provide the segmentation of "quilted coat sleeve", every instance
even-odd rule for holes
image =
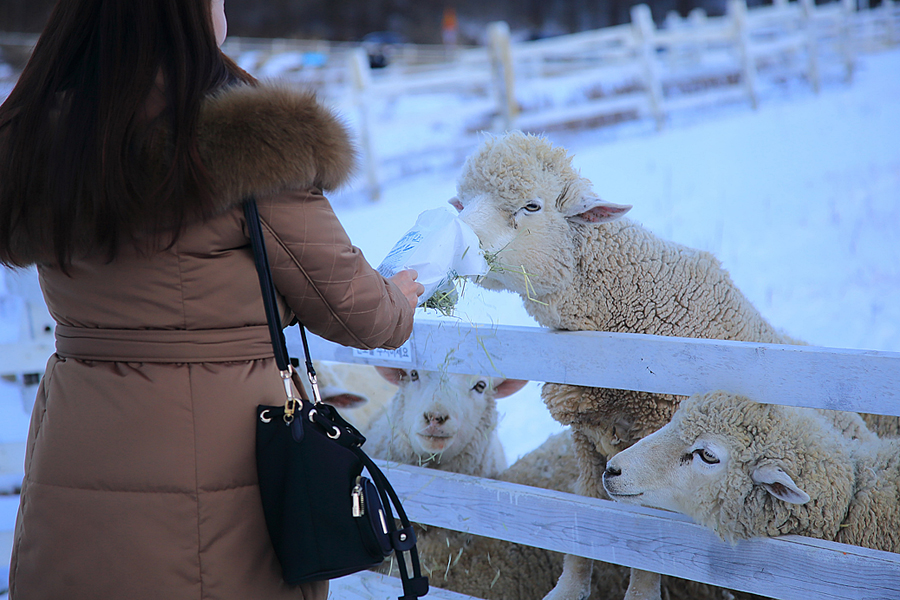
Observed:
[[[397,287],[372,268],[359,249],[353,246],[327,200],[318,189],[308,190],[291,190],[257,200],[274,283],[290,309],[311,332],[341,344],[366,349],[379,347],[396,348],[408,339],[412,329],[414,311]]]

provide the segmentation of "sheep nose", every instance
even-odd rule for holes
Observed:
[[[606,478],[617,476],[621,475],[622,472],[621,469],[608,465],[605,470],[603,476]]]
[[[432,413],[424,413],[423,416],[426,422],[432,425],[442,425],[449,419],[449,415]]]

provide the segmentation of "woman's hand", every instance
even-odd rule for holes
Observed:
[[[418,299],[424,292],[424,286],[415,281],[418,276],[417,270],[410,269],[399,272],[388,279],[396,284],[414,309],[418,303]]]

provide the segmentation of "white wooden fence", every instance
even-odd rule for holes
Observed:
[[[20,325],[16,343],[0,344],[0,376],[8,380],[16,380],[22,392],[22,408],[27,414],[33,401],[35,389],[49,357],[55,350],[54,328],[55,323],[44,302],[35,268],[16,271],[4,269],[0,275],[3,279],[0,283],[7,293],[3,298],[4,318],[8,320],[18,319]],[[0,439],[0,494],[18,487],[24,473],[25,437],[27,432],[23,430],[21,439]],[[2,522],[0,522],[0,564],[2,564],[5,537]]]
[[[900,597],[900,555],[795,536],[740,542],[733,548],[702,527],[671,513],[421,468],[383,463],[414,521],[657,572],[786,600],[829,599],[895,600]],[[596,332],[562,332],[530,327],[493,326],[419,320],[409,341],[397,351],[357,351],[311,336],[311,351],[318,359],[464,373],[472,373],[565,383],[686,395],[724,388],[767,403],[900,415],[900,353],[749,343]],[[0,372],[40,372],[53,347],[45,338],[24,344],[0,346]],[[384,599],[395,593],[397,582],[368,573],[335,582],[335,598]],[[288,347],[299,356],[299,342],[295,330],[287,330]],[[461,599],[461,595],[435,590],[434,598]],[[35,334],[48,335],[41,326]]]
[[[398,99],[452,91],[469,99],[457,109],[438,104],[430,117],[436,129],[456,129],[449,143],[440,138],[415,149],[416,159],[422,161],[422,154],[441,155],[448,161],[460,161],[477,143],[478,132],[514,129],[541,132],[554,128],[612,123],[627,120],[650,119],[661,129],[669,116],[677,112],[732,102],[746,102],[755,109],[765,88],[780,85],[791,79],[804,79],[818,92],[824,79],[851,80],[855,54],[900,43],[900,3],[888,0],[875,9],[857,13],[854,0],[841,0],[816,6],[813,0],[782,1],[748,10],[744,0],[728,0],[728,14],[710,19],[698,10],[685,20],[671,14],[658,29],[646,4],[634,7],[630,24],[530,42],[512,43],[505,23],[494,23],[488,28],[488,48],[461,51],[453,62],[411,67],[402,63],[371,71],[363,55],[350,56],[352,93],[337,92],[353,100],[345,109],[358,117],[370,198],[378,199],[383,182],[409,169],[409,151],[398,157],[382,150],[384,140],[403,135],[428,139],[427,129],[412,129],[415,122],[429,117],[418,114],[405,121],[399,132],[396,123],[380,125],[373,113],[383,106],[395,107]]]
[[[424,320],[416,323],[411,340],[397,351],[359,351],[311,337],[312,352],[318,359],[465,373],[473,373],[565,383],[686,395],[721,388],[762,401],[788,405],[900,415],[900,353],[747,343],[597,332],[561,332],[538,328],[479,325]],[[384,463],[412,518],[419,522],[606,561],[782,599],[900,599],[900,555],[794,536],[741,542],[733,548],[702,527],[670,513],[431,470]],[[7,373],[40,372],[52,349],[43,325],[35,332],[41,339],[22,344],[0,346],[0,372]],[[395,592],[397,582],[366,574],[335,583],[337,598],[384,598]],[[288,330],[288,345],[296,355],[299,349],[295,331]],[[462,598],[442,590],[435,598]]]
[[[414,521],[657,572],[786,600],[835,599],[895,600],[900,597],[900,555],[796,536],[744,541],[732,547],[706,529],[672,513],[409,466],[382,463]],[[410,341],[397,351],[359,351],[312,337],[311,351],[318,359],[463,373],[474,373],[554,382],[687,395],[722,388],[767,403],[900,415],[900,353],[705,340],[613,333],[553,331],[539,328],[457,324],[452,322],[418,321]],[[367,574],[360,583],[352,577],[338,584],[339,597],[386,598],[397,581],[382,582]],[[296,332],[288,331],[288,346],[295,353],[301,352]]]

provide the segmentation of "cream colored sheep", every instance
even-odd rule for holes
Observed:
[[[480,282],[485,288],[513,290],[522,296],[526,310],[543,326],[569,330],[593,330],[774,343],[796,343],[768,323],[741,292],[713,254],[663,240],[635,222],[622,217],[631,207],[603,201],[594,193],[590,182],[576,171],[567,152],[540,137],[516,132],[486,140],[464,165],[452,203],[460,212],[460,216],[478,235],[494,269]],[[564,385],[545,384],[543,398],[554,419],[573,428],[580,473],[577,493],[603,498],[601,458],[615,454],[668,422],[681,399],[675,396]],[[591,563],[573,556],[567,559],[565,572],[551,598],[555,600],[587,597]]]
[[[611,497],[619,501],[677,511],[688,515],[730,541],[752,537],[796,534],[900,553],[900,438],[880,439],[873,435],[848,438],[817,411],[756,403],[744,397],[720,391],[690,397],[681,404],[671,423],[610,459],[602,481]]]
[[[396,393],[384,412],[363,432],[368,439],[365,448],[371,456],[393,461],[478,476],[494,477],[507,467],[505,455],[496,431],[498,418],[495,401],[521,389],[527,381],[394,368],[376,367],[377,371],[388,381],[398,386]]]

